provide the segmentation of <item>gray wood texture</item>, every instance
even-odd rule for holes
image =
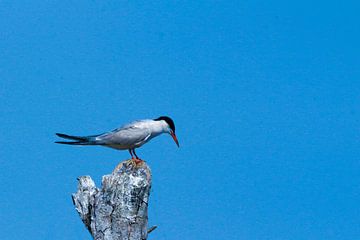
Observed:
[[[132,161],[128,160],[121,163],[116,167],[112,174],[103,176],[101,189],[97,188],[90,176],[83,176],[78,179],[78,191],[72,195],[74,205],[86,227],[95,240],[142,240],[147,239],[148,231],[147,227],[148,219],[148,203],[151,185],[151,170],[144,162],[136,166]],[[150,230],[157,228],[153,227]]]

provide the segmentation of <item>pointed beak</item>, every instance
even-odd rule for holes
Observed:
[[[176,133],[171,132],[170,134],[177,145],[179,148],[179,143],[177,138],[175,134]]]

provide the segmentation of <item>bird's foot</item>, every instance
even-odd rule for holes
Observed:
[[[142,159],[136,158],[135,157],[134,161],[136,165],[140,165],[144,163],[144,161]]]
[[[128,161],[135,167],[140,166],[145,162],[142,160],[137,158],[133,158]]]

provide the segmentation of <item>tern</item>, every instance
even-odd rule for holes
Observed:
[[[132,158],[136,164],[143,161],[136,155],[135,149],[140,147],[149,141],[153,138],[163,133],[169,133],[179,148],[179,143],[176,135],[175,134],[175,125],[173,120],[169,117],[165,116],[160,117],[155,119],[151,119],[139,120],[129,123],[111,131],[96,135],[84,136],[74,136],[60,133],[56,133],[56,135],[62,138],[72,140],[74,141],[60,141],[54,142],[59,144],[78,145],[96,145],[108,147],[119,150],[128,150]]]

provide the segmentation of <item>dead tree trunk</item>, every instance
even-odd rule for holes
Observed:
[[[151,184],[151,173],[150,169],[145,162],[140,165],[136,166],[130,161],[124,161],[118,165],[112,174],[103,176],[102,181],[102,188],[98,189],[90,176],[83,176],[78,179],[78,191],[72,195],[73,202],[83,222],[95,240],[142,240],[147,239],[148,229],[147,230],[148,215],[147,210]]]

